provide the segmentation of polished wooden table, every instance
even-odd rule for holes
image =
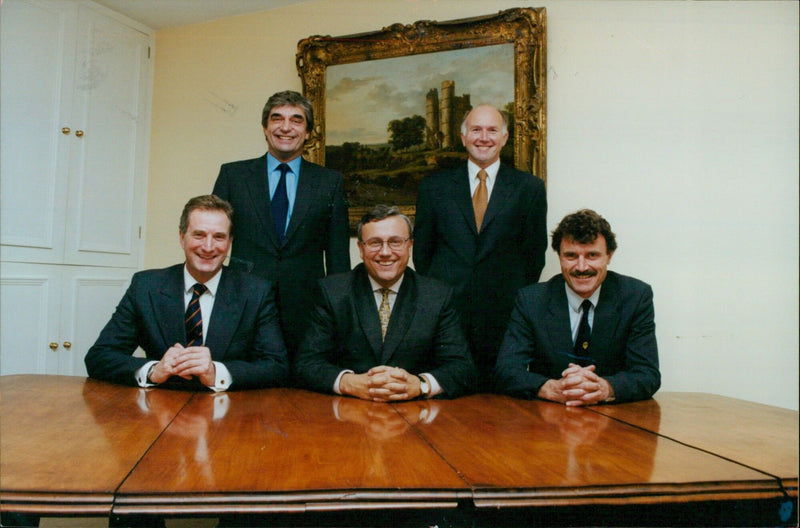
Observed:
[[[380,524],[374,514],[413,512],[442,525],[457,524],[574,524],[576,517],[592,524],[631,518],[627,525],[655,518],[654,524],[673,524],[695,511],[694,523],[704,523],[704,516],[741,509],[749,515],[743,523],[790,524],[797,522],[798,412],[708,394],[662,393],[645,402],[574,409],[548,402],[519,400],[497,395],[476,395],[450,401],[418,401],[386,405],[286,388],[215,394],[123,387],[83,378],[26,375],[0,377],[0,510],[41,515],[280,516],[281,523],[322,524],[325,519],[366,519],[365,524]],[[737,524],[738,517],[722,517],[721,524]],[[783,519],[788,502],[792,512]]]

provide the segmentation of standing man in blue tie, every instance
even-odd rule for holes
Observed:
[[[235,212],[234,244],[230,264],[277,283],[282,332],[290,355],[296,350],[308,324],[308,314],[313,306],[311,291],[317,279],[332,274],[350,270],[348,219],[348,211],[342,174],[302,159],[302,151],[314,127],[313,107],[307,98],[295,91],[284,91],[271,95],[262,112],[262,127],[269,150],[263,157],[223,164],[212,192],[233,204]]]
[[[517,295],[508,330],[501,346],[495,370],[497,391],[525,398],[539,398],[576,406],[640,400],[650,397],[661,387],[654,317],[653,294],[651,287],[642,281],[606,270],[617,245],[615,236],[606,220],[592,210],[585,209],[566,216],[552,234],[552,247],[558,254],[562,272],[548,281],[523,288]]]

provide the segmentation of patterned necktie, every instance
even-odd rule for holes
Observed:
[[[282,244],[284,240],[289,204],[286,185],[286,174],[292,170],[286,163],[282,163],[277,167],[281,174],[277,188],[276,188],[271,201],[271,207],[274,224],[279,241]]]
[[[388,328],[391,312],[389,301],[389,294],[390,290],[387,288],[381,288],[381,293],[382,297],[379,309],[379,315],[381,327],[382,339],[385,339],[386,333]]]
[[[472,197],[472,201],[473,205],[477,231],[480,232],[481,227],[488,203],[488,190],[486,184],[487,173],[482,168],[477,175],[479,183]]]
[[[202,283],[196,283],[192,288],[192,296],[185,313],[185,325],[186,331],[187,347],[192,346],[201,346],[203,343],[203,334],[202,315],[199,300],[200,296],[208,290]]]
[[[574,347],[575,355],[585,355],[588,351],[591,340],[591,329],[588,321],[589,311],[592,306],[592,302],[587,299],[581,303],[582,314]]]

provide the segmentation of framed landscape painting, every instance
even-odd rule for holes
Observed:
[[[303,91],[315,107],[316,121],[305,152],[308,159],[344,173],[352,228],[363,213],[377,203],[400,206],[404,213],[413,217],[418,183],[426,175],[464,161],[467,156],[459,135],[463,115],[475,105],[490,104],[506,112],[509,125],[509,140],[501,155],[503,162],[515,166],[546,180],[545,17],[544,8],[506,10],[494,15],[442,22],[422,21],[409,25],[396,24],[375,32],[339,37],[312,36],[298,43],[297,65],[303,84]]]

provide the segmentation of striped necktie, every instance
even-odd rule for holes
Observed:
[[[186,310],[185,317],[185,322],[187,346],[201,346],[203,343],[203,329],[201,308],[199,300],[200,296],[208,290],[202,283],[196,283],[192,288],[192,296]]]

